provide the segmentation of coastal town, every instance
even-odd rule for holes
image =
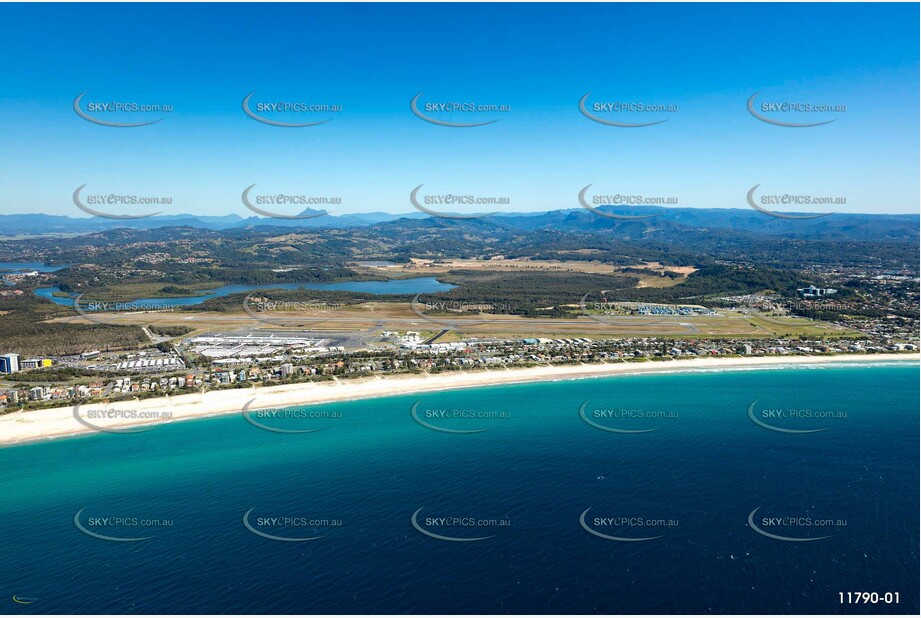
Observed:
[[[486,335],[439,320],[421,323],[413,330],[380,324],[369,330],[279,327],[274,318],[254,319],[255,326],[196,332],[187,327],[141,326],[148,342],[127,347],[90,349],[77,353],[24,357],[15,350],[0,350],[0,414],[18,410],[50,408],[85,402],[113,402],[211,390],[376,376],[421,374],[584,364],[639,363],[698,358],[736,358],[903,354],[918,354],[917,277],[904,273],[822,272],[826,280],[860,280],[863,294],[842,297],[835,288],[800,287],[794,299],[786,299],[775,293],[724,295],[711,298],[710,306],[631,303],[627,309],[605,305],[602,312],[581,314],[585,323],[602,328],[602,332],[544,335],[554,327],[536,324],[520,335]],[[836,330],[801,331],[799,335],[715,336],[693,331],[731,315],[781,331],[798,315],[802,324],[827,318]],[[609,320],[615,329],[632,320],[653,320],[634,334],[604,335],[603,330]],[[654,329],[665,324],[677,328],[677,333],[659,334]],[[17,282],[45,276],[41,273],[29,271]],[[22,291],[8,282],[5,292]],[[153,320],[162,313],[145,313]]]
[[[388,346],[348,351],[340,346],[324,346],[324,340],[294,339],[292,343],[271,349],[271,356],[217,358],[204,367],[193,364],[179,346],[165,353],[155,349],[132,354],[95,352],[57,359],[20,359],[15,353],[0,356],[0,370],[19,385],[0,389],[0,405],[4,410],[33,409],[87,401],[117,401],[207,390],[403,374],[421,374],[583,364],[640,363],[695,358],[776,357],[780,363],[786,357],[885,354],[917,354],[918,343],[883,337],[871,337],[830,341],[809,338],[743,339],[687,339],[652,337],[634,337],[610,339],[569,338],[480,339],[475,338],[454,342],[425,342],[417,331],[402,333],[386,332],[385,338],[394,342]],[[97,373],[99,377],[75,378],[67,384],[44,383],[40,371],[60,367]]]
[[[0,349],[0,414],[23,410],[51,408],[87,402],[114,402],[212,390],[369,377],[587,364],[639,363],[698,358],[821,357],[874,354],[918,354],[918,280],[914,272],[829,268],[817,270],[818,279],[856,288],[860,293],[841,294],[837,287],[798,286],[792,298],[773,292],[712,295],[701,304],[609,303],[570,305],[577,319],[563,320],[564,330],[549,321],[530,323],[493,315],[497,334],[478,331],[477,323],[420,314],[364,329],[330,323],[297,328],[286,325],[299,319],[257,313],[243,301],[250,325],[204,330],[194,328],[199,314],[157,311],[125,313],[142,332],[144,341],[59,354],[25,355],[14,349]],[[50,280],[47,271],[23,269],[4,275],[5,295],[27,293]],[[343,305],[300,302],[297,307],[342,309]],[[731,324],[725,335],[715,328],[716,323]],[[162,315],[178,326],[162,326]],[[753,327],[758,336],[740,334]]]

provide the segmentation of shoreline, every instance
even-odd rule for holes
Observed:
[[[136,414],[169,412],[171,416],[166,420],[146,418],[119,418],[97,423],[112,433],[136,433],[153,429],[154,425],[242,412],[243,405],[250,401],[249,409],[281,408],[489,386],[645,374],[693,372],[703,370],[739,370],[804,365],[901,362],[919,364],[921,354],[855,354],[836,356],[789,356],[674,359],[665,361],[623,362],[487,370],[474,372],[457,371],[443,374],[382,376],[314,383],[310,382],[283,385],[219,390],[113,403],[82,404],[85,410],[102,408]],[[67,407],[8,413],[0,417],[0,447],[102,432],[75,418],[73,405]]]

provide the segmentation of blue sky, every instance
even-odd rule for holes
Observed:
[[[219,5],[0,5],[0,38],[3,42],[3,85],[0,95],[0,214],[39,212],[83,216],[72,204],[73,189],[173,197],[164,213],[248,214],[239,195],[253,183],[266,192],[342,197],[343,204],[330,212],[411,211],[408,192],[423,182],[427,192],[509,197],[505,210],[530,211],[578,207],[577,193],[590,182],[595,192],[677,197],[681,206],[744,208],[746,191],[759,182],[765,192],[847,197],[838,212],[915,213],[919,211],[919,63],[918,4],[874,4],[426,5]],[[241,112],[241,99],[252,91],[256,100],[341,104],[342,113],[272,116],[291,121],[334,119],[317,127],[281,128],[258,123]],[[509,105],[509,113],[432,116],[462,122],[501,118],[497,123],[477,128],[448,128],[424,122],[410,112],[409,101],[421,91],[425,101],[468,101]],[[87,122],[72,112],[73,98],[86,90],[86,100],[171,104],[172,113],[97,115],[122,122],[164,118],[158,125],[116,129]],[[746,111],[746,100],[760,90],[759,101],[846,104],[846,113],[764,114],[792,123],[838,118],[830,125],[793,129],[759,122]],[[591,91],[590,102],[636,102],[679,105],[677,113],[611,114],[604,117],[622,122],[669,121],[646,128],[615,128],[592,122],[578,112],[578,100]]]

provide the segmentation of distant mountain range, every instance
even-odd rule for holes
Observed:
[[[776,218],[748,209],[669,208],[660,210],[660,216],[636,220],[612,219],[578,208],[536,213],[517,213],[491,216],[485,219],[467,221],[528,232],[545,229],[563,232],[611,232],[633,237],[654,232],[665,233],[691,229],[700,232],[732,231],[783,238],[919,243],[919,215],[834,214],[816,219],[796,220]],[[170,227],[186,227],[219,230],[243,229],[258,227],[315,229],[320,228],[339,229],[382,225],[399,225],[400,220],[417,220],[430,218],[422,213],[393,214],[381,212],[370,212],[361,214],[323,215],[307,219],[273,219],[254,217],[243,218],[237,215],[213,216],[179,215],[157,216],[132,220],[118,220],[102,218],[79,218],[41,214],[0,215],[0,234],[7,237],[16,235],[83,234],[122,228],[151,229]],[[616,213],[631,215],[648,214],[653,211],[647,208],[619,208]]]
[[[406,217],[423,218],[427,216],[421,213],[402,215],[396,215],[382,212],[339,215],[322,215],[314,218],[294,220],[261,218],[256,216],[245,218],[238,215],[204,216],[187,214],[163,215],[130,220],[119,220],[100,217],[78,218],[57,215],[33,214],[0,215],[0,234],[6,235],[23,234],[59,234],[90,233],[120,228],[147,229],[181,226],[219,230],[267,225],[275,227],[338,228],[361,227]],[[309,211],[300,214],[316,214]]]

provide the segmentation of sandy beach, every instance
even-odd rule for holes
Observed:
[[[49,409],[9,413],[0,417],[0,446],[107,430],[114,433],[132,433],[152,429],[155,424],[241,412],[245,404],[248,410],[276,408],[486,386],[539,381],[550,381],[637,374],[740,369],[801,365],[893,362],[919,363],[921,356],[913,354],[876,354],[868,355],[764,357],[744,358],[705,358],[538,367],[426,375],[393,376],[222,390],[111,403],[82,404],[76,416],[73,406]]]

